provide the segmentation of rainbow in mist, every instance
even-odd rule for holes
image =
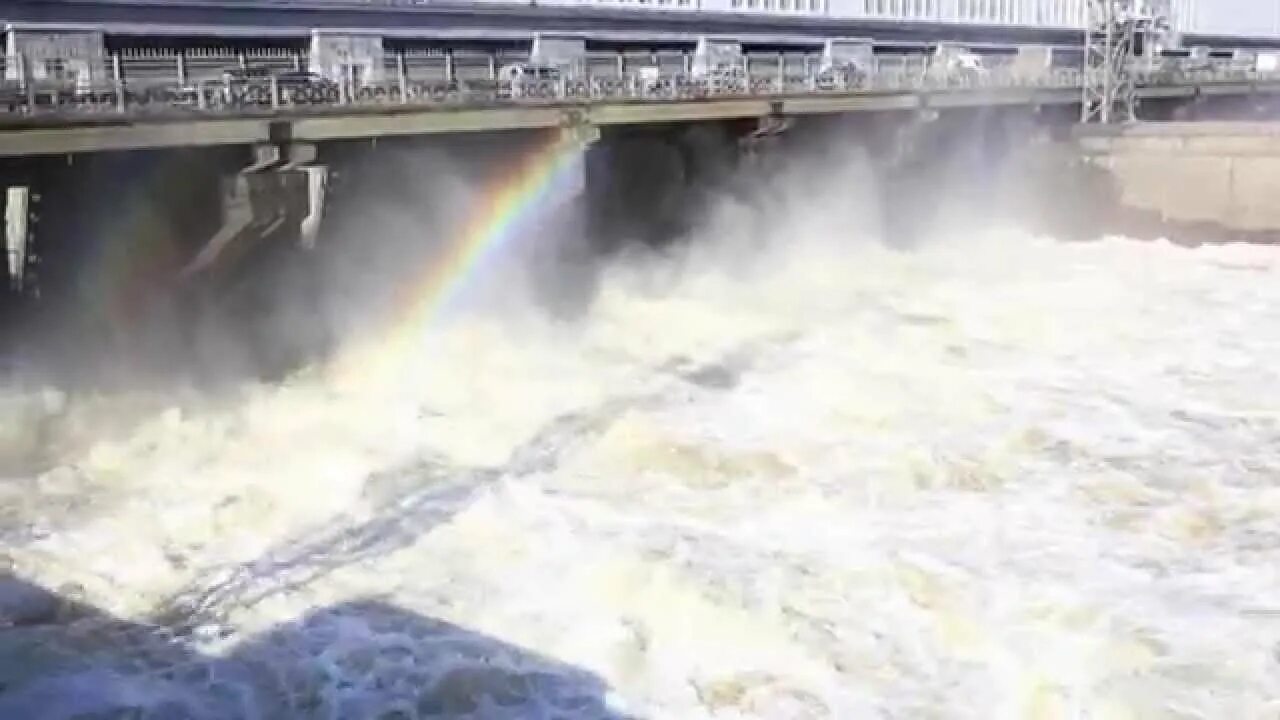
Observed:
[[[575,181],[578,162],[583,156],[584,145],[557,132],[547,141],[540,143],[490,181],[477,196],[475,204],[461,230],[414,280],[405,284],[394,300],[389,335],[368,353],[357,353],[359,360],[349,356],[339,363],[339,374],[346,377],[385,371],[387,365],[405,358],[417,348],[421,339],[463,294],[468,286],[482,274],[488,262],[546,214],[564,189]]]

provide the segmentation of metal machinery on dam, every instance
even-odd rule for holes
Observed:
[[[371,19],[384,12],[407,12],[451,14],[466,12],[494,16],[507,11],[526,18],[540,16],[565,18],[567,9],[586,19],[593,13],[618,20],[620,12],[652,22],[660,15],[697,16],[694,21],[705,24],[729,16],[756,22],[799,20],[861,21],[888,23],[942,24],[999,27],[1082,29],[1088,0],[537,0],[293,0],[285,2],[261,2],[257,0],[177,0],[148,8],[147,17],[140,19],[131,0],[81,0],[53,3],[42,0],[14,0],[7,19],[26,22],[127,22],[157,24],[162,18],[193,18],[198,10],[214,19],[221,10],[223,18],[284,17],[289,13],[314,19],[330,14],[361,12]],[[1279,32],[1276,0],[1173,0],[1171,8],[1177,32],[1204,36],[1275,37]]]
[[[229,113],[259,110],[339,109],[385,103],[460,107],[506,103],[591,103],[774,96],[925,92],[1014,87],[1067,89],[1098,84],[1092,70],[1101,62],[1128,67],[1134,85],[1195,87],[1203,83],[1250,82],[1271,77],[1280,53],[1257,47],[1257,37],[1199,42],[1193,34],[1200,26],[1221,30],[1193,0],[842,0],[723,0],[672,0],[684,14],[647,2],[601,10],[612,3],[543,3],[311,2],[263,3],[233,0],[199,0],[140,6],[121,0],[56,3],[27,0],[0,12],[6,24],[6,49],[0,74],[0,107],[10,111],[6,119],[94,114],[155,117],[166,112]],[[1143,47],[1122,33],[1102,51],[1090,44],[1111,23],[1149,40]],[[172,9],[204,12],[197,23],[165,17]],[[284,12],[265,26],[255,13]],[[1266,25],[1254,18],[1255,35],[1266,35]],[[97,15],[110,9],[118,20],[105,20]]]
[[[0,155],[26,155],[169,146],[264,142],[270,124],[291,124],[290,139],[315,141],[385,135],[555,126],[569,115],[605,125],[946,106],[1077,104],[1082,90],[1094,87],[1101,55],[1075,47],[1033,45],[1009,46],[940,43],[907,46],[859,38],[829,39],[817,47],[758,50],[733,39],[704,37],[685,50],[597,49],[582,37],[536,34],[525,47],[478,50],[474,47],[388,48],[376,38],[337,37],[315,32],[307,51],[279,48],[95,51],[93,42],[55,45],[65,57],[39,59],[49,46],[6,60]],[[1277,77],[1276,55],[1252,50],[1215,55],[1181,53],[1151,44],[1143,54],[1125,62],[1126,94],[1151,98],[1243,94],[1265,91]],[[1132,51],[1132,38],[1104,53]]]
[[[535,32],[482,43],[471,37],[412,41],[391,34],[313,29],[303,36],[263,44],[188,36],[147,43],[102,27],[9,25],[0,92],[0,157],[12,157],[0,178],[5,189],[5,242],[11,306],[25,305],[41,291],[37,267],[48,260],[43,235],[82,232],[37,219],[74,213],[62,205],[86,202],[62,186],[73,172],[41,158],[101,152],[108,166],[120,150],[252,146],[249,164],[228,155],[207,167],[218,181],[216,227],[182,250],[161,285],[207,298],[261,285],[243,276],[255,257],[287,246],[305,255],[314,247],[332,189],[322,143],[383,137],[558,128],[578,141],[593,142],[603,129],[631,135],[602,145],[637,143],[631,155],[656,164],[644,186],[701,182],[698,173],[663,169],[664,157],[684,156],[667,164],[698,167],[707,147],[682,140],[680,123],[717,124],[715,143],[750,149],[783,132],[798,118],[862,111],[892,112],[885,177],[905,176],[930,163],[930,142],[911,141],[943,109],[986,107],[1062,108],[1066,119],[1107,122],[1130,119],[1141,101],[1194,101],[1221,96],[1255,97],[1280,88],[1276,56],[1262,49],[1183,48],[1167,4],[1093,0],[1081,43],[908,42],[867,37],[733,37],[708,34],[646,41],[590,32]],[[982,26],[1030,22],[1045,27],[1070,27],[1079,2],[867,3],[861,15]],[[609,182],[591,182],[594,193],[620,192]],[[839,4],[823,5],[822,12],[839,12]],[[602,195],[595,204],[617,207]]]

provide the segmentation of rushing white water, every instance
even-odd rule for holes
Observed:
[[[0,717],[64,717],[86,709],[144,707],[156,717],[245,717],[1052,718],[1265,718],[1280,715],[1280,334],[1280,252],[1252,246],[1185,248],[1115,239],[1077,245],[996,232],[900,253],[848,238],[842,224],[789,216],[755,262],[718,270],[721,246],[703,244],[687,257],[613,272],[586,320],[558,330],[533,317],[474,317],[442,329],[410,378],[337,386],[316,371],[213,407],[161,412],[99,441],[11,495],[7,547],[16,575],[46,588],[66,588],[115,618],[0,632]],[[141,622],[150,618],[193,632],[175,640]]]

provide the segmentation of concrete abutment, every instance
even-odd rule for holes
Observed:
[[[1261,122],[1222,122],[1201,121],[1139,124],[1116,128],[1078,128],[1070,138],[1042,145],[1030,157],[1029,186],[1045,189],[1037,200],[1024,207],[1025,217],[1047,231],[1077,237],[1097,237],[1105,233],[1151,239],[1162,238],[1185,244],[1238,241],[1276,242],[1280,236],[1280,124]]]

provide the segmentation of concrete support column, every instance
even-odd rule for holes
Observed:
[[[315,250],[327,199],[329,174],[327,167],[317,162],[316,146],[306,143],[269,144],[255,145],[250,163],[237,173],[223,179],[221,225],[179,272],[183,303],[198,360],[207,372],[225,372],[225,360],[218,360],[217,335],[230,332],[237,336],[250,357],[237,360],[251,363],[251,371],[274,378],[325,347],[328,332],[315,310],[320,302],[321,275]]]
[[[327,170],[316,162],[316,147],[307,143],[296,143],[283,146],[269,143],[254,146],[252,162],[223,183],[223,225],[181,271],[179,276],[190,281],[202,276],[221,275],[254,247],[275,243],[291,244],[306,248],[314,247],[325,202],[328,177]]]
[[[403,51],[397,51],[396,56],[397,82],[400,93],[400,98],[402,103],[407,103],[409,99],[408,80],[407,66],[405,56]]]
[[[41,261],[36,231],[39,218],[40,192],[46,185],[46,179],[33,169],[38,164],[22,160],[6,162],[0,169],[0,355],[26,344],[31,328],[39,324],[30,311],[40,301],[42,291],[39,267]]]
[[[4,196],[4,230],[5,266],[8,290],[19,295],[23,293],[26,278],[30,244],[31,194],[29,186],[8,186]]]
[[[286,148],[288,161],[281,171],[292,172],[301,172],[305,178],[305,212],[299,223],[299,244],[303,249],[310,250],[315,248],[328,194],[329,174],[327,166],[316,163],[317,155],[316,147],[309,143],[293,143]]]

